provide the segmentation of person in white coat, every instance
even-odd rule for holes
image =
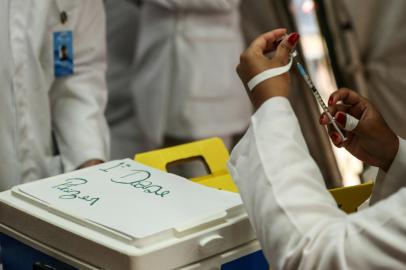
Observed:
[[[102,162],[108,158],[109,142],[107,125],[104,116],[104,111],[107,95],[105,80],[106,63],[104,17],[103,4],[101,0],[45,0],[37,1],[15,0],[0,0],[0,26],[2,35],[0,39],[0,89],[1,93],[0,106],[0,161],[0,190],[6,190],[15,185]]]
[[[329,107],[341,127],[345,127],[350,115],[360,120],[354,130],[347,132],[348,140],[344,143],[335,131],[330,133],[333,143],[339,147],[344,147],[352,154],[368,164],[380,167],[381,171],[374,188],[369,207],[356,213],[348,215],[339,209],[334,200],[326,188],[320,172],[308,151],[296,117],[287,98],[289,91],[289,74],[285,74],[266,80],[254,88],[249,94],[257,110],[251,119],[250,127],[244,137],[234,149],[229,164],[229,168],[240,192],[250,219],[265,254],[273,269],[404,269],[406,264],[406,191],[405,187],[406,165],[406,141],[397,137],[371,103],[351,90],[341,89],[333,93],[329,100]],[[254,76],[265,70],[286,64],[289,58],[290,50],[295,44],[287,42],[292,34],[278,46],[274,57],[270,59],[264,56],[275,48],[274,41],[284,36],[287,30],[278,29],[263,35],[256,39],[242,56],[238,71],[245,85]],[[323,114],[319,122],[324,125],[328,123],[327,117]]]
[[[111,142],[111,158],[114,159],[133,157],[135,153],[147,150],[144,145],[134,106],[134,91],[131,87],[131,83],[134,71],[133,72],[134,56],[137,42],[139,13],[139,9],[134,1],[118,0],[105,0],[105,4],[107,27],[107,39],[108,59],[107,80],[109,92],[108,103],[106,113],[107,120],[110,128]]]
[[[138,38],[134,81],[133,86],[135,93],[135,107],[140,126],[148,148],[152,149],[162,146],[166,136],[168,145],[176,143],[220,135],[230,146],[232,136],[246,130],[251,112],[251,105],[244,95],[243,91],[235,91],[242,87],[233,71],[240,53],[244,46],[240,22],[239,8],[240,0],[144,0],[140,12],[140,30]]]

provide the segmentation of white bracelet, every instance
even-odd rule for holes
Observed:
[[[293,57],[291,57],[289,62],[287,65],[279,67],[266,70],[258,74],[251,79],[248,83],[248,87],[251,92],[257,85],[266,80],[280,75],[286,72],[291,68],[293,60]]]

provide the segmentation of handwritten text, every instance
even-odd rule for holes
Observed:
[[[98,197],[92,197],[88,195],[81,195],[81,191],[77,189],[78,186],[86,184],[88,182],[86,179],[80,178],[71,178],[65,180],[65,183],[60,184],[56,186],[51,187],[62,192],[63,194],[58,197],[61,199],[80,199],[86,201],[90,203],[90,206],[94,205],[96,202],[100,200],[100,198]]]

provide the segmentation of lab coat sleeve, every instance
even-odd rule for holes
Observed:
[[[297,120],[287,98],[277,97],[269,100],[263,104],[251,119],[250,127],[245,135],[233,151],[229,164],[230,172],[238,187],[248,215],[266,256],[273,269],[401,269],[406,261],[405,207],[406,193],[404,188],[393,196],[363,211],[349,215],[341,211],[326,188],[320,172],[308,151]]]
[[[370,201],[370,204],[373,204],[379,201],[388,197],[402,188],[406,186],[406,180],[405,182],[406,174],[406,141],[400,138],[399,139],[399,148],[398,152],[393,161],[392,164],[387,173],[386,174],[383,170],[379,170],[378,175],[375,182],[374,187]]]
[[[175,10],[207,12],[228,12],[233,10],[240,5],[240,0],[144,0],[144,2],[149,3],[154,3],[168,9]]]
[[[95,1],[80,1],[79,13],[73,29],[74,43],[74,75],[64,77],[56,79],[50,92],[53,128],[61,156],[64,171],[70,171],[75,169],[84,162],[93,159],[107,160],[109,153],[109,133],[104,114],[107,98],[107,88],[105,79],[106,61],[105,18],[102,0]]]

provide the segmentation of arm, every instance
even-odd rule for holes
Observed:
[[[144,0],[144,2],[149,3],[153,3],[172,10],[194,11],[207,12],[229,12],[237,8],[240,4],[240,0]]]
[[[50,91],[50,99],[52,110],[52,123],[65,171],[74,170],[88,161],[93,164],[95,160],[107,160],[109,148],[109,133],[104,115],[104,111],[107,99],[107,89],[105,80],[106,60],[105,21],[103,5],[102,1],[81,1],[77,20],[75,25],[74,34],[75,75],[56,79]]]
[[[406,252],[405,245],[406,237],[404,233],[406,217],[403,205],[406,201],[406,189],[377,205],[353,215],[347,215],[337,208],[336,203],[326,189],[320,173],[315,163],[309,155],[296,118],[286,98],[274,97],[265,102],[252,118],[249,130],[233,151],[229,164],[230,171],[239,189],[250,219],[263,248],[265,254],[274,269],[401,269],[406,262]]]
[[[320,172],[308,152],[296,118],[290,105],[286,98],[289,92],[289,74],[284,74],[262,82],[248,93],[253,103],[258,110],[252,118],[250,128],[240,142],[233,150],[229,164],[229,169],[238,187],[251,222],[256,232],[265,254],[274,269],[401,269],[406,262],[405,232],[406,213],[403,208],[406,201],[406,189],[402,189],[392,196],[368,209],[348,216],[339,209],[324,185]],[[278,29],[258,37],[243,54],[237,70],[245,85],[253,76],[265,70],[286,64],[290,50],[295,44],[297,38],[294,33],[285,38],[277,48],[274,58],[269,59],[264,55],[275,48],[275,41],[284,35],[285,31]],[[346,146],[353,150],[368,150],[368,147],[375,147],[387,139],[391,148],[396,149],[396,142],[389,138],[371,145],[376,132],[371,132],[369,127],[388,132],[383,123],[369,110],[360,121],[359,125]],[[393,161],[384,150],[374,155],[366,155],[369,151],[361,151],[356,154],[377,162],[386,168]],[[361,134],[374,134],[360,143],[355,139]],[[366,104],[357,99],[358,106]],[[359,106],[355,110],[366,108]],[[363,133],[364,128],[370,132]],[[335,141],[335,145],[343,143]]]

